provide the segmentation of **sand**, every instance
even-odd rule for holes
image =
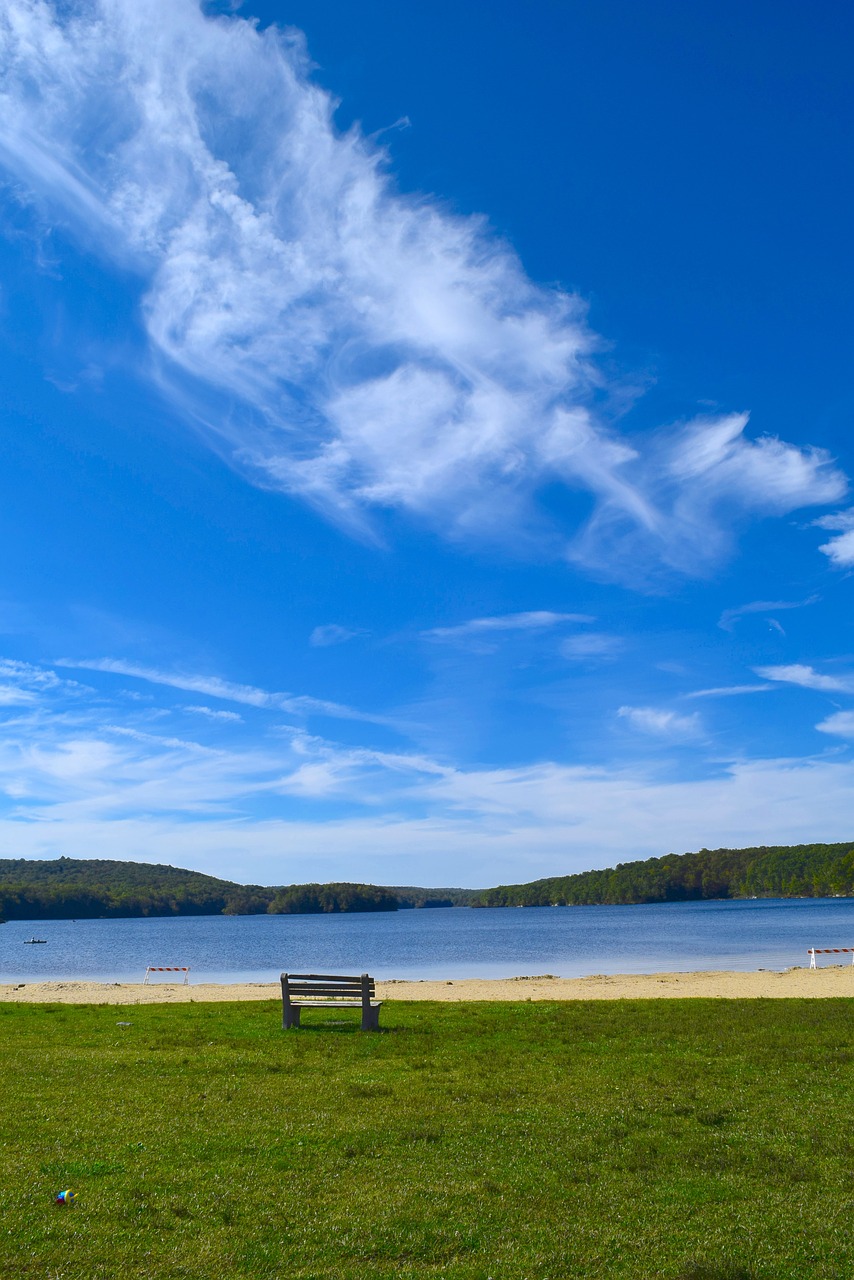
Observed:
[[[462,979],[377,982],[377,998],[386,1001],[480,1001],[577,1000],[707,997],[725,999],[854,997],[854,965],[830,965],[814,970],[798,967],[783,971],[763,970],[749,972],[721,971],[627,975],[599,975],[570,979],[541,976],[523,976],[507,979]],[[189,984],[100,983],[76,981],[47,981],[22,984],[0,984],[0,1001],[130,1005],[136,1004],[279,999],[279,983]]]

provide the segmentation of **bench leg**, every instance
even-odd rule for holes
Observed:
[[[300,1022],[301,1006],[292,1006],[283,1011],[283,1029],[300,1028]]]
[[[362,1016],[361,1030],[366,1031],[379,1031],[379,1016],[380,1008],[363,1007]]]

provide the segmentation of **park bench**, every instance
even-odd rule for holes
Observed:
[[[374,979],[368,975],[352,976],[308,974],[290,974],[282,972],[281,977],[282,999],[282,1024],[284,1030],[300,1026],[300,1015],[302,1008],[319,1008],[335,1010],[341,1008],[362,1008],[361,1030],[379,1030],[379,1013],[382,1002],[374,1000],[375,990]]]

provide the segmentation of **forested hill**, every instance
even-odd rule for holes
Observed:
[[[528,884],[502,886],[477,893],[472,906],[513,906],[631,904],[725,898],[854,896],[854,843],[843,843],[708,850],[620,864],[613,868],[539,880]]]
[[[61,858],[54,860],[0,859],[0,916],[12,919],[236,913],[265,912],[274,891],[236,884],[200,873],[167,866],[107,860]]]
[[[54,860],[0,859],[0,919],[42,919],[273,913],[315,913],[389,910],[411,907],[450,906],[471,899],[473,891],[451,889],[385,888],[360,884],[319,884],[272,887],[242,885],[170,866],[108,860],[62,858]]]
[[[42,919],[229,914],[291,914],[396,910],[406,908],[459,906],[520,906],[630,904],[722,898],[854,896],[854,843],[707,850],[627,863],[608,869],[483,890],[382,887],[352,883],[273,886],[242,885],[170,866],[118,861],[61,858],[56,860],[0,859],[0,919]]]

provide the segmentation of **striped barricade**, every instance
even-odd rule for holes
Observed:
[[[813,969],[817,968],[816,960],[816,956],[820,954],[852,954],[852,965],[854,965],[854,948],[843,947],[839,948],[811,948],[807,950],[810,957],[810,968]]]
[[[150,975],[156,973],[184,973],[183,984],[188,986],[190,968],[182,966],[147,966],[143,984],[148,984]]]

